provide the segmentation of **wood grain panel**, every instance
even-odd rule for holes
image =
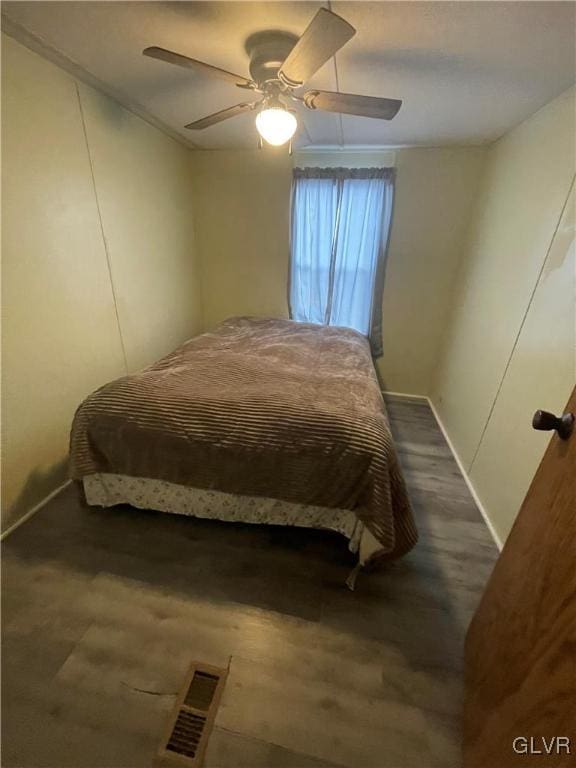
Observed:
[[[552,768],[574,765],[576,760],[576,478],[576,438],[575,434],[565,442],[554,436],[537,472],[471,624],[466,643],[464,768],[512,768],[517,765]],[[535,738],[534,745],[542,754],[518,754],[513,751],[513,740],[518,737]],[[571,755],[563,749],[546,754],[543,736],[549,745],[552,737],[571,737]],[[576,413],[576,393],[575,389],[566,410]]]

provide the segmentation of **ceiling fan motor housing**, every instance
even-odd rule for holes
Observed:
[[[246,40],[245,48],[250,58],[249,70],[251,76],[260,86],[266,82],[278,80],[278,71],[297,41],[297,37],[290,33],[280,31],[270,30],[253,34]]]

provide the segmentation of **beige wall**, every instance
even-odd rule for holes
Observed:
[[[499,538],[505,540],[550,436],[530,430],[531,415],[538,408],[560,412],[575,383],[575,329],[574,198],[568,198],[575,171],[575,92],[572,88],[492,146],[461,270],[454,292],[453,307],[432,398],[463,465]]]
[[[396,154],[397,176],[395,206],[384,297],[384,357],[378,364],[386,389],[427,395],[447,315],[452,287],[486,150],[477,148],[397,150]],[[287,316],[287,278],[289,251],[289,208],[292,162],[284,149],[276,151],[198,151],[192,153],[198,249],[201,256],[204,315],[207,328],[230,315],[245,314]]]
[[[200,305],[191,220],[188,151],[115,104],[82,85],[80,89],[69,75],[3,35],[2,66],[3,132],[2,325],[2,514],[3,528],[22,515],[65,480],[69,428],[76,405],[94,388],[126,372],[123,344],[130,371],[154,359],[199,329]],[[114,282],[114,292],[109,275],[106,245]]]
[[[199,278],[193,256],[195,251],[189,151],[116,103],[89,87],[80,85],[80,93],[99,206],[110,260],[121,331],[130,371],[149,364],[179,344],[201,326],[201,304]]]
[[[250,151],[195,151],[191,153],[193,176],[197,242],[201,265],[204,321],[207,328],[232,315],[263,315],[288,316],[287,291],[291,173],[292,163],[285,148]]]
[[[394,213],[386,273],[383,303],[383,328],[384,356],[377,364],[385,390],[428,396],[446,323],[453,290],[453,285],[482,171],[486,149],[469,147],[444,149],[406,149],[397,151],[396,166],[397,170]]]

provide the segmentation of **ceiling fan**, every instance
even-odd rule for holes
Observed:
[[[278,146],[290,141],[297,128],[297,121],[293,111],[288,109],[285,102],[289,100],[300,102],[309,109],[389,120],[396,115],[402,104],[401,100],[317,90],[310,90],[301,95],[295,93],[320,67],[354,36],[356,30],[341,17],[322,7],[316,14],[300,38],[290,34],[276,31],[266,31],[250,36],[245,45],[250,58],[249,68],[252,79],[244,77],[154,45],[143,50],[144,55],[210,75],[226,81],[240,88],[263,95],[260,100],[240,103],[185,125],[190,130],[202,130],[225,120],[257,109],[256,126],[261,137],[270,144]]]

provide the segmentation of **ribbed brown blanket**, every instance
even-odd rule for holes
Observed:
[[[227,320],[213,331],[194,338],[152,366],[101,387],[84,401],[76,413],[71,434],[71,475],[76,479],[97,472],[152,478],[200,488],[252,496],[264,496],[292,502],[353,510],[380,542],[387,555],[398,556],[411,549],[418,539],[367,340],[355,331],[282,320],[243,317]]]

